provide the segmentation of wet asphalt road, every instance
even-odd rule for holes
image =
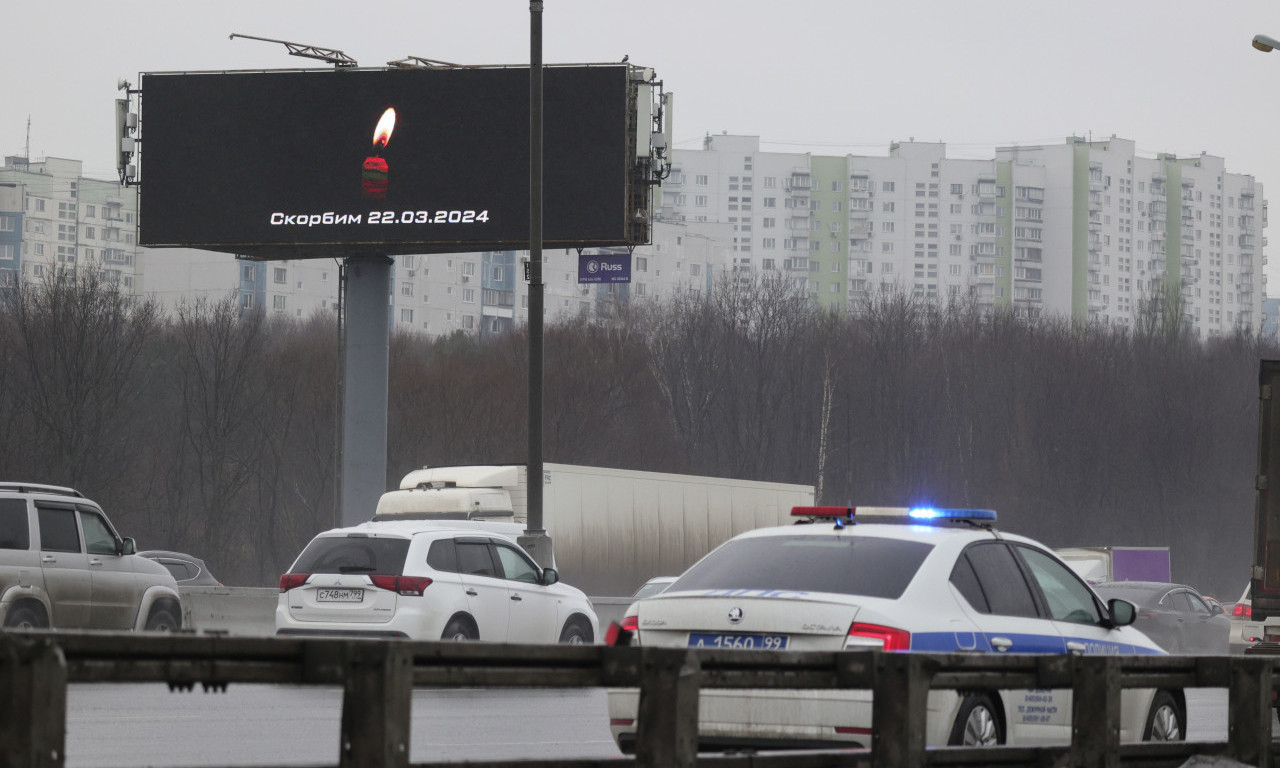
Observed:
[[[336,765],[338,756],[338,733],[342,696],[340,688],[232,685],[223,693],[190,692],[173,694],[162,684],[76,684],[68,687],[67,767],[74,768],[130,768],[137,766]],[[519,759],[605,758],[620,755],[609,735],[603,689],[503,690],[445,689],[413,692],[411,762]],[[1192,740],[1225,740],[1227,736],[1227,697],[1224,689],[1188,690],[1188,738]]]

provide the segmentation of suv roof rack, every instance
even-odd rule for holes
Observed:
[[[67,487],[42,484],[0,481],[0,491],[4,491],[24,493],[40,493],[71,496],[79,498],[84,498],[83,494],[73,488]]]

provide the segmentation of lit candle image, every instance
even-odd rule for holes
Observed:
[[[362,184],[364,197],[385,200],[388,191],[389,165],[379,154],[379,149],[385,149],[388,143],[395,126],[396,114],[394,107],[388,107],[378,122],[373,135],[373,154],[365,159],[362,171]]]

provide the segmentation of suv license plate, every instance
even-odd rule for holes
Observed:
[[[317,602],[362,602],[364,591],[363,589],[318,589],[316,595]]]
[[[733,634],[711,633],[690,633],[688,646],[696,648],[765,650],[781,650],[788,647],[788,636],[772,634]]]

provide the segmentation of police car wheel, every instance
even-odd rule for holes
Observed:
[[[1153,699],[1147,720],[1143,741],[1182,741],[1185,737],[1185,716],[1174,697],[1168,691],[1158,691]]]
[[[952,746],[994,746],[1004,743],[1004,736],[996,709],[988,694],[967,694],[962,702],[948,742]]]

